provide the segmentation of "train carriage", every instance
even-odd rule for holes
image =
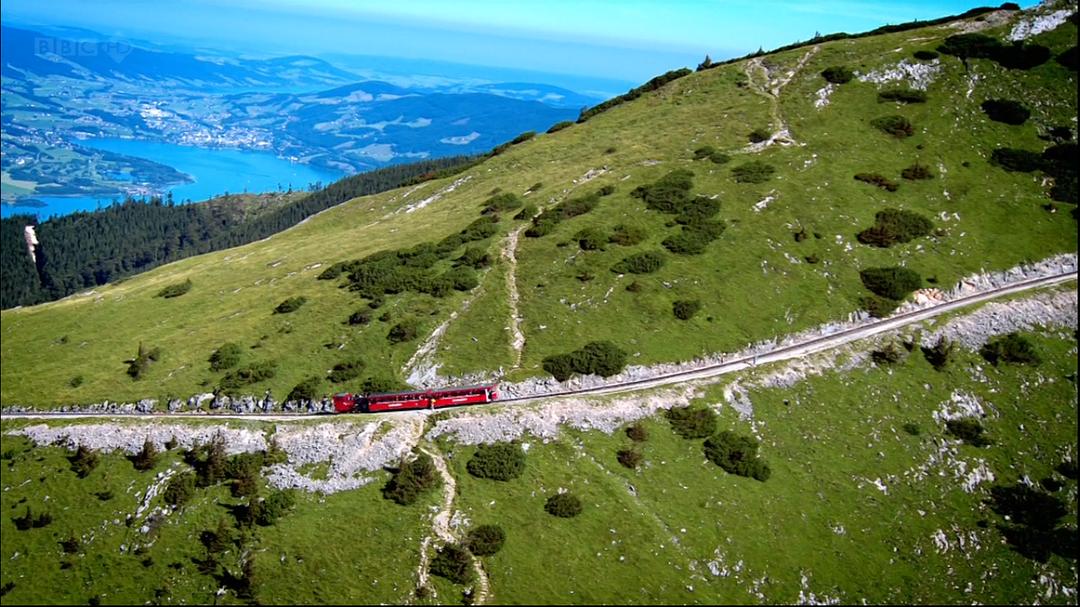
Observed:
[[[337,413],[359,412],[381,412],[402,410],[431,409],[491,402],[498,399],[498,388],[496,384],[436,389],[431,390],[363,395],[355,395],[348,393],[334,394],[333,401]]]

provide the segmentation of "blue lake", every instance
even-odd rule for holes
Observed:
[[[123,139],[93,139],[80,142],[84,146],[147,159],[169,166],[192,177],[193,183],[181,184],[165,189],[172,192],[175,203],[201,201],[223,193],[264,192],[292,189],[303,190],[311,183],[320,181],[326,185],[343,177],[343,173],[293,162],[276,157],[273,153],[224,149],[207,149],[166,143]],[[0,205],[0,213],[4,218],[16,214],[36,214],[40,219],[82,211],[90,211],[107,206],[115,199],[124,198],[119,194],[114,197],[72,197],[38,196],[32,197],[48,205],[43,207]]]

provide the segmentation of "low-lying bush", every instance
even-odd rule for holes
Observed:
[[[869,294],[860,298],[859,302],[861,307],[869,313],[873,318],[885,318],[895,310],[899,305],[899,301],[883,297],[873,294]]]
[[[921,350],[925,358],[932,366],[936,371],[943,371],[951,361],[956,350],[955,343],[942,336],[933,346],[928,347],[922,346]]]
[[[981,447],[990,445],[993,441],[984,436],[985,430],[979,422],[973,418],[961,418],[946,421],[946,432],[955,437],[962,440],[966,443],[976,447]]]
[[[366,311],[360,310],[351,314],[347,320],[348,325],[365,325],[371,323],[371,314]]]
[[[232,368],[239,364],[242,352],[241,348],[238,344],[231,342],[226,342],[211,354],[208,360],[211,371],[222,371],[226,369]]]
[[[828,82],[834,84],[844,84],[850,81],[854,76],[853,72],[845,66],[831,66],[821,72],[821,76]]]
[[[769,180],[775,171],[775,167],[761,161],[750,161],[732,169],[732,175],[735,181],[739,183],[749,183],[756,184],[763,183]]]
[[[902,103],[925,103],[927,99],[926,93],[920,90],[908,88],[898,88],[894,89],[888,89],[878,93],[878,102],[891,101]]]
[[[717,416],[713,410],[705,407],[674,407],[667,410],[665,414],[674,432],[685,439],[696,439],[708,437],[716,432]]]
[[[1030,115],[1030,111],[1022,104],[1016,101],[1007,99],[988,99],[981,104],[982,109],[991,120],[1012,125],[1021,125],[1029,119]]]
[[[924,61],[930,61],[939,58],[939,53],[935,51],[923,49],[921,49],[914,52],[913,55],[915,58]]]
[[[470,530],[467,536],[466,545],[469,551],[476,556],[490,556],[496,554],[503,547],[506,537],[504,530],[500,527],[496,525],[481,525]]]
[[[1041,358],[1034,346],[1028,339],[1017,333],[1013,332],[990,340],[980,349],[980,354],[989,362],[996,366],[1001,362],[1020,364],[1039,365]]]
[[[1026,150],[1010,148],[997,148],[991,152],[991,163],[1004,169],[1011,172],[1031,172],[1042,168],[1042,157],[1039,153]]]
[[[663,240],[661,244],[667,249],[673,253],[685,255],[697,255],[703,253],[709,244],[720,237],[726,228],[726,224],[721,220],[701,221],[683,226],[679,233],[673,235]]]
[[[598,191],[591,194],[564,201],[541,213],[532,220],[533,225],[524,232],[527,237],[536,238],[547,235],[561,222],[587,213],[593,210],[599,203],[601,196]]]
[[[648,237],[648,233],[645,229],[631,225],[620,224],[616,226],[609,238],[609,242],[622,246],[632,246],[638,244],[643,241]]]
[[[182,282],[169,285],[160,290],[154,297],[169,298],[174,298],[185,294],[190,291],[193,285],[191,280],[189,279]]]
[[[79,445],[75,453],[68,458],[72,470],[80,478],[86,478],[97,466],[100,462],[100,454],[96,451],[90,449],[84,445]]]
[[[932,179],[934,176],[929,167],[916,162],[915,164],[905,168],[901,171],[901,177],[908,180],[925,180]]]
[[[705,441],[704,446],[705,454],[708,459],[729,473],[752,478],[764,482],[772,475],[769,466],[757,455],[758,441],[749,436],[740,435],[730,431],[722,431]]]
[[[338,384],[352,380],[358,377],[366,366],[363,360],[359,359],[352,360],[336,363],[328,375],[328,379],[331,383]]]
[[[429,569],[430,573],[447,579],[456,584],[466,584],[473,579],[474,572],[469,552],[463,547],[456,544],[447,544],[438,550],[431,562]]]
[[[570,518],[578,516],[583,511],[583,507],[579,498],[569,493],[559,493],[548,498],[545,504],[545,510],[551,515],[563,518]]]
[[[643,424],[637,422],[626,428],[626,434],[629,439],[635,442],[644,442],[648,440],[648,431]]]
[[[750,132],[748,136],[748,140],[752,143],[760,143],[768,140],[771,134],[767,129],[761,128],[757,128]]]
[[[520,208],[523,204],[521,200],[516,194],[505,192],[493,196],[486,201],[482,213],[485,214],[492,214],[501,213]]]
[[[285,401],[292,401],[296,402],[305,401],[313,401],[319,398],[323,385],[323,378],[315,376],[309,376],[294,386],[287,396]]]
[[[580,248],[585,251],[598,250],[603,250],[605,245],[609,240],[609,236],[597,228],[589,227],[578,232],[574,237],[578,242]]]
[[[623,466],[630,469],[636,469],[641,463],[643,459],[641,452],[635,449],[628,448],[619,450],[616,455],[617,457],[617,461]]]
[[[907,268],[899,267],[873,267],[860,270],[860,278],[864,286],[874,294],[893,300],[902,300],[911,292],[922,286],[922,279],[919,274]]]
[[[175,507],[180,507],[187,503],[194,496],[196,489],[196,477],[194,473],[190,472],[183,472],[170,479],[163,494],[163,498],[166,503]]]
[[[656,252],[642,252],[628,256],[613,266],[612,271],[617,273],[624,274],[628,273],[637,274],[644,274],[656,272],[664,265],[665,261],[663,254]]]
[[[857,238],[861,243],[884,248],[895,244],[908,242],[916,238],[929,235],[932,231],[934,226],[931,220],[917,213],[899,209],[889,208],[875,213],[875,224],[869,228],[857,234]]]
[[[283,301],[274,309],[274,313],[279,314],[290,313],[298,309],[307,302],[307,298],[303,296],[298,296],[296,297],[289,298]]]
[[[908,137],[914,134],[914,130],[913,126],[907,118],[897,115],[889,115],[876,118],[870,121],[871,125],[880,130],[897,138],[903,138]]]
[[[219,385],[219,392],[228,396],[234,396],[243,387],[273,378],[276,373],[276,363],[272,361],[262,361],[252,363],[230,372],[223,377]]]
[[[574,121],[561,121],[551,126],[547,131],[548,134],[554,133],[574,125]]]
[[[502,481],[508,481],[520,477],[524,471],[526,459],[525,452],[518,443],[495,443],[488,445],[479,445],[476,451],[466,466],[468,472],[474,477]]]
[[[402,463],[383,489],[384,497],[402,505],[410,505],[416,502],[420,496],[440,485],[440,477],[431,457],[424,453],[419,453],[413,460]]]
[[[860,173],[854,175],[854,179],[859,181],[877,186],[890,192],[895,192],[899,188],[899,184],[879,174],[873,173]]]
[[[673,313],[675,317],[681,320],[689,320],[701,309],[701,302],[698,300],[678,300],[673,303]]]
[[[543,368],[550,373],[559,381],[565,381],[574,373],[585,375],[592,374],[608,377],[618,373],[625,367],[627,354],[610,341],[598,341],[588,343],[580,349],[570,353],[550,356],[543,359]]]

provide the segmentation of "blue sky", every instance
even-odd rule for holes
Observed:
[[[865,31],[882,25],[959,13],[981,4],[977,1],[939,0],[864,1],[850,0],[793,1],[737,0],[548,0],[533,2],[506,0],[233,0],[174,0],[170,2],[123,0],[3,0],[2,18],[20,23],[81,26],[110,35],[197,44],[252,54],[349,54],[382,55],[602,77],[641,82],[671,68],[696,65],[706,53],[718,60],[807,39],[817,33]],[[1026,8],[1036,2],[1020,2]]]

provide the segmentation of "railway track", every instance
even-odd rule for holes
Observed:
[[[1073,271],[1021,281],[927,308],[907,312],[834,333],[783,346],[755,355],[750,355],[692,369],[673,372],[649,378],[557,392],[502,399],[493,403],[469,406],[472,408],[489,408],[511,403],[524,403],[569,396],[613,394],[647,389],[713,377],[754,368],[760,365],[798,358],[885,333],[966,307],[1021,292],[1054,286],[1076,280],[1077,272]],[[174,418],[209,419],[240,419],[270,421],[286,421],[315,418],[320,415],[311,413],[273,414],[125,413],[28,412],[24,413],[0,413],[0,419],[69,418],[140,418],[151,419]]]

